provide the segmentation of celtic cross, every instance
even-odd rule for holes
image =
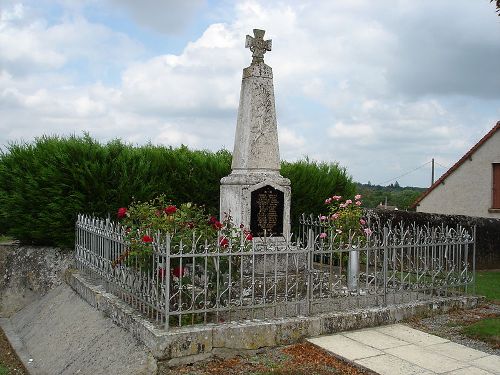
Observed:
[[[263,39],[265,32],[264,30],[254,29],[254,37],[247,35],[246,38],[245,48],[249,48],[252,53],[252,65],[257,63],[264,62],[264,55],[267,51],[271,51],[272,44],[272,40],[265,40]]]

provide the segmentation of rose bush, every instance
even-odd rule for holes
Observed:
[[[363,218],[362,201],[362,196],[358,194],[354,196],[354,200],[350,199],[343,200],[342,196],[335,195],[326,199],[325,202],[328,208],[328,216],[324,215],[320,216],[320,220],[324,223],[326,231],[321,233],[319,237],[323,239],[329,238],[337,244],[346,245],[352,244],[353,242],[364,243],[368,237],[372,234],[371,230],[367,225],[367,221]]]
[[[178,206],[170,201],[163,195],[147,202],[134,202],[128,207],[122,207],[117,210],[117,217],[125,230],[125,238],[128,245],[127,251],[112,262],[114,266],[124,263],[129,266],[147,272],[151,271],[153,251],[153,243],[168,234],[170,238],[170,253],[190,251],[193,246],[199,248],[208,244],[211,249],[222,251],[228,251],[233,246],[244,249],[250,247],[253,239],[252,234],[243,225],[235,226],[229,214],[225,214],[222,222],[215,217],[206,213],[203,207],[190,203],[184,203]],[[177,269],[179,261],[172,258],[170,274],[177,277],[183,277],[185,273],[183,269]],[[220,258],[217,268],[222,268],[228,260]],[[163,278],[166,272],[157,270],[158,274]],[[185,263],[182,268],[188,265]]]

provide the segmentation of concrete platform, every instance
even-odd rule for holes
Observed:
[[[500,374],[500,356],[493,355],[460,345],[439,337],[422,332],[401,324],[394,324],[385,326],[323,336],[307,339],[311,343],[347,360],[355,363],[383,375],[408,375],[449,374],[457,375],[461,374],[478,375]]]

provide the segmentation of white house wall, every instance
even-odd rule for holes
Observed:
[[[500,218],[500,213],[496,212],[488,212],[492,205],[492,163],[500,163],[500,131],[496,131],[476,152],[472,154],[472,160],[468,159],[445,179],[444,183],[436,187],[422,200],[417,208],[418,212],[467,215],[470,216]]]

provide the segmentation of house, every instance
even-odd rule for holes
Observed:
[[[479,217],[500,218],[500,120],[489,132],[423,194],[416,201],[413,206],[419,212],[465,215]]]

